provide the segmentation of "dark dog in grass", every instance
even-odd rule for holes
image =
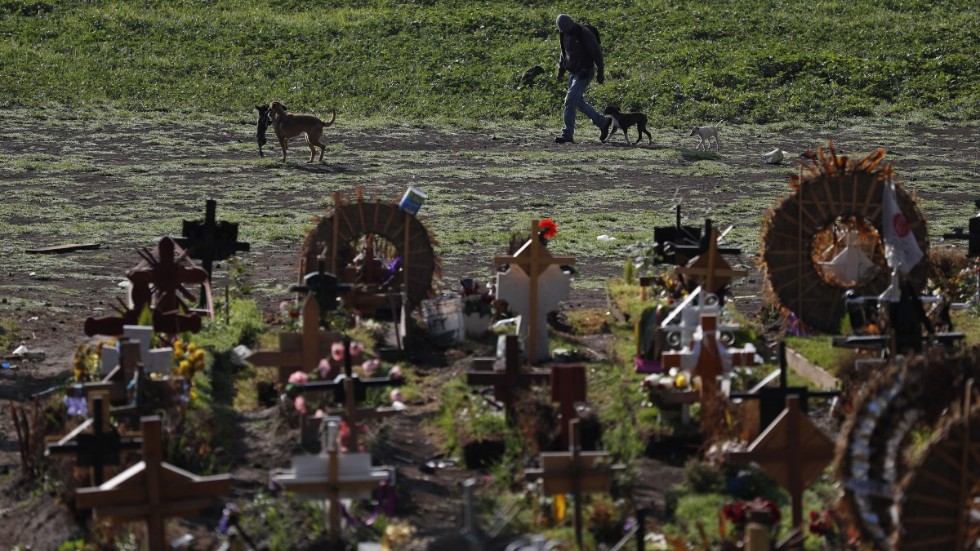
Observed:
[[[646,128],[648,119],[646,115],[640,112],[626,113],[621,113],[617,107],[610,106],[605,109],[606,114],[612,121],[609,134],[610,138],[614,131],[618,129],[622,130],[627,143],[630,143],[627,130],[631,127],[635,125],[638,131],[638,139],[633,143],[634,145],[640,142],[645,133],[648,138],[649,142],[652,146],[652,136]]]
[[[285,162],[288,142],[291,138],[304,134],[311,152],[308,163],[312,163],[316,157],[316,148],[320,147],[320,155],[319,159],[322,163],[325,146],[322,142],[323,130],[334,123],[336,118],[336,110],[332,108],[333,116],[329,122],[325,122],[315,115],[288,112],[282,103],[275,101],[269,104],[269,117],[283,153],[282,162]]]
[[[267,128],[271,121],[269,115],[269,104],[255,105],[255,108],[258,112],[257,129],[256,138],[258,145],[260,157],[265,157],[262,148],[267,142],[266,136]]]

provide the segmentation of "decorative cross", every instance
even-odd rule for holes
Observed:
[[[302,311],[302,333],[280,333],[280,349],[272,351],[257,351],[244,358],[255,367],[274,367],[278,369],[278,382],[282,385],[287,384],[289,376],[296,370],[308,372],[316,368],[322,358],[329,357],[332,344],[340,338],[337,333],[320,330],[320,310],[316,299],[311,292],[304,299]]]
[[[575,403],[586,401],[587,380],[585,366],[579,365],[553,365],[551,371],[551,401],[559,403],[560,427],[561,425],[560,440],[561,447],[567,449],[570,444],[570,436],[568,432],[568,421],[577,417]]]
[[[200,260],[209,280],[212,278],[213,261],[228,259],[237,252],[246,252],[250,250],[250,244],[246,242],[238,242],[238,223],[224,221],[216,222],[216,199],[206,199],[206,212],[204,221],[192,221],[184,220],[182,226],[182,237],[174,240],[177,244],[187,250],[191,258]]]
[[[516,422],[516,404],[522,391],[526,391],[531,385],[542,384],[546,383],[551,377],[551,372],[533,370],[521,372],[520,363],[520,352],[519,337],[515,335],[507,335],[505,345],[505,371],[467,370],[467,384],[473,386],[492,385],[494,389],[494,398],[504,404],[505,412],[508,422]]]
[[[833,458],[834,444],[801,410],[799,397],[791,395],[786,397],[786,409],[752,442],[747,451],[729,453],[728,458],[737,462],[755,461],[778,483],[788,491],[792,499],[792,527],[801,527],[803,520],[803,492],[820,474]]]
[[[675,206],[676,216],[675,226],[654,227],[655,252],[663,258],[664,262],[679,265],[685,262],[690,257],[685,254],[678,254],[678,250],[682,247],[687,248],[697,246],[701,238],[701,228],[693,226],[681,226],[681,204],[679,203]]]
[[[681,351],[665,351],[661,357],[665,370],[675,367],[690,372],[691,376],[699,376],[701,380],[701,401],[702,405],[701,420],[702,429],[706,432],[716,428],[720,419],[721,412],[717,411],[717,397],[719,392],[717,380],[730,361],[731,367],[755,365],[755,353],[752,351],[722,348],[717,341],[717,315],[713,313],[702,313],[701,320],[702,337],[700,341],[694,341],[689,348]]]
[[[708,241],[707,251],[693,260],[688,267],[679,267],[675,269],[676,273],[688,276],[703,282],[702,286],[706,292],[717,294],[734,278],[748,275],[747,270],[733,270],[720,254],[717,243],[719,236],[717,229],[711,228]]]
[[[583,542],[582,531],[582,498],[584,494],[608,491],[612,481],[612,472],[622,470],[626,467],[622,465],[610,465],[604,462],[611,455],[607,452],[581,450],[579,420],[572,418],[569,422],[570,443],[568,452],[543,452],[540,456],[541,469],[525,469],[525,475],[529,478],[541,479],[544,495],[571,494],[575,500],[574,517],[577,548],[582,549]]]
[[[548,312],[539,312],[539,279],[543,272],[553,265],[570,265],[575,263],[575,257],[558,257],[552,256],[539,237],[539,221],[534,219],[531,223],[531,237],[514,255],[494,256],[494,263],[498,265],[509,264],[513,270],[514,265],[518,267],[529,277],[529,290],[527,310],[528,318],[526,325],[528,329],[528,359],[533,364],[543,357],[547,357],[547,348],[541,354],[539,339],[546,342],[547,336],[547,330],[545,325],[538,322]],[[518,308],[523,309],[523,305],[511,304],[512,309]],[[539,334],[542,326],[544,328],[543,335]],[[548,304],[544,308],[556,306]]]
[[[336,418],[324,418],[323,423],[327,425],[325,440],[326,454],[293,457],[293,468],[289,470],[276,470],[272,472],[272,479],[289,491],[301,494],[327,495],[329,502],[328,523],[330,541],[335,544],[340,540],[340,519],[341,499],[347,497],[355,498],[368,496],[370,491],[389,478],[389,471],[385,468],[372,468],[370,455],[366,453],[355,453],[339,454],[337,446],[337,432],[339,427]]]
[[[339,296],[350,291],[354,285],[347,283],[340,283],[335,274],[326,271],[326,260],[321,257],[318,261],[318,271],[307,274],[303,277],[303,285],[295,287],[291,290],[312,293],[316,298],[321,312],[337,310],[337,301]]]
[[[109,422],[109,403],[108,392],[104,392],[89,394],[90,408],[92,416],[69,433],[47,447],[47,454],[75,454],[77,467],[89,468],[91,480],[97,486],[103,484],[105,467],[121,464],[121,451],[126,450],[139,449],[141,445],[140,440],[130,439],[122,439],[119,433]]]
[[[126,274],[131,283],[130,296],[132,305],[124,305],[119,317],[87,318],[84,328],[86,335],[121,335],[125,324],[135,324],[144,308],[152,307],[153,325],[157,331],[172,334],[188,331],[197,332],[201,329],[200,315],[181,313],[181,309],[190,310],[180,297],[185,297],[190,303],[195,300],[192,294],[185,289],[184,284],[204,284],[208,315],[214,315],[207,272],[196,266],[187,258],[187,254],[169,237],[162,237],[157,246],[157,257],[145,249],[137,251],[144,260]]]
[[[142,460],[106,482],[96,487],[79,489],[76,494],[76,506],[81,509],[94,509],[97,515],[124,522],[140,520],[146,522],[149,551],[164,551],[168,548],[165,540],[164,521],[166,517],[193,514],[210,505],[212,496],[229,493],[232,481],[228,475],[200,477],[164,462],[161,421],[158,416],[142,418]]]

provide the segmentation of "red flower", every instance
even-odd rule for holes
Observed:
[[[543,219],[538,224],[541,237],[545,239],[551,239],[556,235],[557,231],[557,224],[553,220],[549,219]]]

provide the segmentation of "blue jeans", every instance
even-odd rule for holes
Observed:
[[[581,110],[595,125],[599,126],[604,123],[606,118],[585,101],[584,95],[594,77],[594,72],[590,71],[585,77],[574,73],[569,76],[569,83],[563,111],[564,126],[562,130],[562,135],[567,138],[574,138],[576,110]]]

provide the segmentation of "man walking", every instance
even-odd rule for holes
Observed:
[[[586,102],[584,95],[593,78],[601,85],[604,81],[604,64],[602,52],[598,37],[590,28],[575,22],[569,15],[562,14],[557,17],[556,23],[560,34],[561,56],[559,62],[558,80],[562,80],[567,70],[569,74],[567,95],[565,99],[563,113],[564,124],[561,135],[555,138],[556,143],[574,143],[576,110],[581,110],[600,130],[600,141],[605,141],[612,120],[598,112]]]

